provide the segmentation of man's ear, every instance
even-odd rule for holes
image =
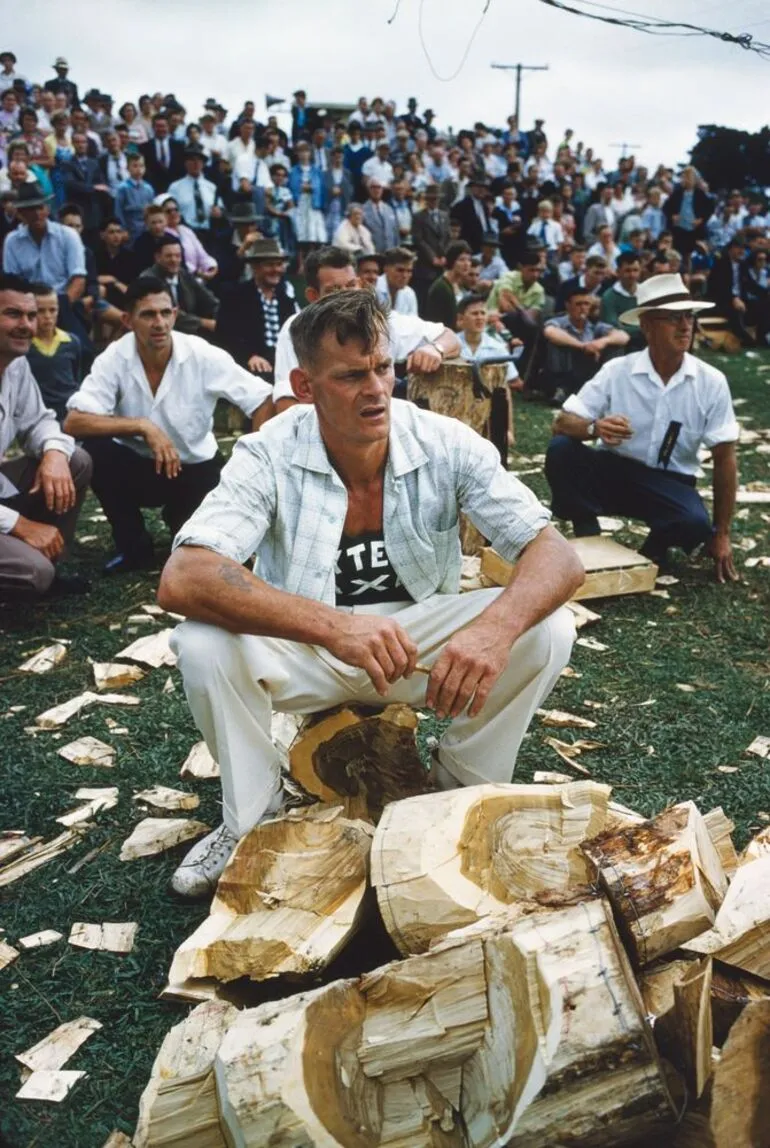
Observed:
[[[319,300],[320,297],[317,289],[310,287],[306,287],[305,292],[305,296],[308,303],[313,303]]]
[[[123,311],[121,314],[121,318],[124,328],[129,331],[132,331],[131,313],[127,311]]]
[[[313,403],[313,397],[309,373],[300,367],[296,367],[291,370],[289,378],[295,398],[300,402],[307,403]]]

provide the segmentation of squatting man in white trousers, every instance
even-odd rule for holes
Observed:
[[[240,836],[281,807],[280,763],[270,735],[271,710],[308,714],[341,703],[426,705],[454,719],[440,743],[434,776],[441,787],[510,781],[519,746],[534,713],[568,661],[575,634],[570,611],[561,608],[583,581],[583,569],[573,550],[549,523],[549,513],[521,482],[501,467],[497,449],[463,424],[395,399],[386,315],[369,291],[347,290],[310,305],[291,325],[299,365],[290,376],[298,404],[239,441],[220,481],[181,530],[160,581],[160,605],[188,617],[172,637],[192,714],[221,770],[224,824],[193,848],[173,877],[174,890],[190,897],[211,891]],[[519,561],[510,587],[458,594],[461,568],[458,511],[463,510],[506,559]],[[428,679],[414,672],[417,660],[433,666]],[[255,574],[242,564],[256,553]]]

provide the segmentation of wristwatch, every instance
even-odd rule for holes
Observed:
[[[591,439],[596,439],[596,421],[592,421],[588,423],[586,430],[587,437]]]

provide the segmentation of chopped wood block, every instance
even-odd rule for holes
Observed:
[[[59,1070],[93,1034],[103,1027],[99,1021],[83,1016],[75,1020],[66,1022],[60,1025],[40,1041],[25,1052],[15,1054],[15,1059],[34,1072]]]
[[[68,829],[57,837],[47,842],[43,842],[30,848],[26,853],[0,868],[0,888],[9,885],[35,869],[52,860],[81,840],[83,835],[83,827]]]
[[[767,936],[770,929],[770,857],[765,856],[739,867],[736,872],[718,911],[712,928],[688,940],[684,947],[687,951],[712,956],[724,964],[730,965],[752,974],[770,979],[770,949],[767,944]]]
[[[42,1070],[31,1074],[16,1094],[16,1099],[21,1099],[59,1103],[63,1101],[77,1082],[87,1074],[83,1071],[63,1070],[54,1071]]]
[[[476,921],[506,913],[519,902],[556,905],[592,895],[593,866],[587,863],[579,845],[604,829],[610,787],[587,781],[577,781],[563,786],[514,784],[482,785],[410,798],[388,805],[376,830],[372,848],[371,879],[385,926],[401,954],[423,952],[435,938]]]
[[[739,865],[744,865],[760,858],[770,856],[770,826],[766,826],[755,835],[748,844],[742,854],[739,860]]]
[[[344,706],[313,715],[303,724],[289,750],[290,773],[306,791],[323,802],[338,804],[342,798],[347,816],[376,820],[388,802],[424,792],[430,788],[428,775],[417,748],[415,734],[418,723],[415,711],[408,706],[396,704],[380,709],[356,705]]]
[[[507,1143],[521,1117],[542,1086],[562,1028],[562,993],[552,967],[546,971],[543,952],[521,946],[513,928],[488,936],[456,937],[428,953],[382,967],[354,981],[337,981],[319,989],[237,1013],[216,1052],[214,1066],[221,1123],[227,1145],[243,1148],[296,1148],[300,1145],[325,1145],[330,1148],[433,1145],[445,1148],[486,1148]]]
[[[770,1001],[760,1001],[748,1005],[730,1032],[715,1070],[712,1101],[711,1127],[717,1148],[766,1148],[770,1142],[770,1095],[767,1084],[770,1067]]]
[[[674,1002],[674,1013],[673,1024],[681,1054],[681,1061],[689,1086],[697,1098],[701,1096],[711,1075],[713,1035],[711,1000],[712,966],[711,958],[697,963],[673,986]]]
[[[174,666],[176,662],[176,657],[171,650],[169,644],[169,639],[174,629],[168,628],[156,633],[139,638],[117,654],[116,658],[137,661],[152,668],[158,668],[162,666]]]
[[[286,816],[258,824],[240,841],[220,878],[209,916],[176,951],[168,978],[172,985],[191,979],[213,977],[224,982],[247,976],[256,982],[285,974],[297,975],[318,972],[328,965],[356,929],[366,889],[372,828],[368,823],[344,818],[342,808],[317,805],[291,811]]]
[[[227,1029],[237,1014],[235,1006],[216,1000],[201,1004],[166,1035],[152,1067],[150,1079],[140,1099],[138,1121],[132,1142],[135,1148],[150,1148],[154,1146],[193,1145],[199,1148],[226,1148],[220,1127],[213,1070],[215,1055]]]
[[[214,760],[209,752],[205,742],[201,741],[194,745],[181,767],[179,775],[183,778],[190,777],[200,779],[215,779],[220,777],[219,765]]]
[[[711,995],[712,999],[712,1015],[714,1031],[714,1044],[721,1047],[724,1043],[733,1025],[748,1004],[758,1000],[770,1000],[770,983],[763,978],[751,975],[717,961],[713,966]]]
[[[710,836],[719,856],[724,870],[729,878],[733,875],[739,863],[737,854],[733,843],[731,835],[736,825],[729,819],[720,805],[704,815],[704,821]]]
[[[654,588],[659,568],[642,555],[605,536],[571,539],[570,543],[577,552],[586,571],[585,581],[572,597],[578,600],[648,592]],[[487,546],[481,550],[481,572],[497,585],[507,585],[514,573],[514,566]]]
[[[13,858],[24,852],[32,845],[42,839],[28,837],[22,830],[7,830],[0,832],[0,868]]]
[[[200,799],[196,794],[175,789],[159,784],[157,784],[134,795],[133,800],[140,801],[153,807],[170,811],[190,810],[199,807]]]
[[[19,957],[19,951],[0,939],[0,970],[4,969]]]
[[[101,790],[93,792],[92,796],[86,799],[86,803],[68,813],[56,818],[56,822],[69,827],[88,820],[96,814],[115,807],[118,802],[118,787],[107,787]]]
[[[764,736],[757,736],[747,748],[745,752],[753,754],[761,758],[767,758],[770,754],[770,737]]]
[[[62,933],[52,929],[47,929],[23,937],[18,940],[18,944],[25,950],[48,946],[62,939]]]
[[[145,677],[147,671],[139,667],[115,662],[93,663],[92,667],[95,685],[97,691],[120,689],[132,685]]]
[[[596,728],[597,722],[565,711],[537,709],[536,713],[543,725],[559,728],[574,728],[591,729]]]
[[[143,857],[155,855],[171,849],[184,842],[190,841],[208,832],[210,827],[199,821],[187,819],[146,818],[136,825],[129,838],[124,841],[119,857],[120,861],[130,861]]]
[[[630,809],[621,803],[610,801],[608,807],[607,823],[605,829],[607,831],[611,829],[622,829],[643,823],[645,819],[642,815]]]
[[[90,691],[85,692],[38,715],[35,719],[36,726],[42,729],[57,729],[64,725],[67,721],[85,708],[93,704],[136,706],[140,704],[140,699],[134,696],[119,694],[98,694]]]
[[[48,672],[63,661],[67,655],[67,643],[58,641],[36,652],[18,667],[20,672],[39,674]]]
[[[647,1015],[654,1019],[656,1034],[658,1022],[672,1015],[675,1006],[674,987],[690,972],[697,961],[689,959],[659,962],[641,971],[638,977],[638,983]]]
[[[76,922],[71,927],[68,943],[75,947],[93,950],[126,954],[132,951],[138,926],[136,922],[107,922],[100,924]]]
[[[561,1038],[542,1091],[523,1115],[506,1148],[606,1148],[627,1144],[674,1117],[674,1106],[636,983],[606,903],[597,900],[547,914],[540,914],[519,920],[512,930],[519,944],[529,943],[531,953],[540,953],[546,977],[559,977],[565,1001]]]
[[[610,898],[633,963],[639,968],[683,945],[712,925],[727,890],[727,879],[702,817],[692,802],[684,802],[668,809],[653,819],[620,831],[609,830],[583,845],[586,855],[597,866],[600,882]]]
[[[116,752],[113,747],[97,738],[90,736],[83,736],[57,750],[57,755],[74,764],[110,768],[115,766]]]

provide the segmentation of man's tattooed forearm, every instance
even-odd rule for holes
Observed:
[[[219,568],[219,573],[222,580],[232,587],[243,590],[250,590],[254,588],[254,579],[251,574],[241,566],[227,562],[221,564]]]

